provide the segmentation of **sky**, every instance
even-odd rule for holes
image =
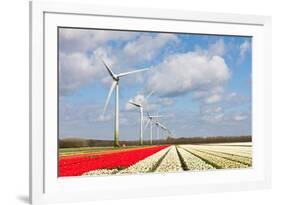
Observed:
[[[119,85],[120,101],[120,140],[138,140],[140,123],[139,116],[139,110],[127,102],[132,101],[143,104],[145,113],[158,114],[164,116],[158,120],[173,132],[173,137],[213,136],[228,136],[251,135],[251,104],[252,42],[252,37],[197,34],[120,31],[88,29],[59,28],[59,122],[59,138],[74,137],[112,140],[114,131],[114,93],[112,94],[107,111],[103,115],[103,108],[113,80],[102,63],[101,58],[110,67],[115,74],[146,68],[150,70],[126,76],[120,79]],[[149,139],[149,131],[148,126],[144,131],[144,140]],[[146,125],[146,116],[143,124]]]

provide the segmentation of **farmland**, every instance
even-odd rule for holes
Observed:
[[[78,148],[60,149],[59,156],[59,177],[74,176],[120,175],[125,174],[148,173],[154,172],[159,173],[168,172],[191,171],[197,171],[234,168],[246,168],[252,166],[252,147],[251,143],[245,142],[239,143],[225,143],[203,144],[162,145],[122,147],[118,148],[108,147],[88,147]]]

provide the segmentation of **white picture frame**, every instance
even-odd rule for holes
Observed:
[[[30,106],[31,110],[30,117],[30,203],[35,204],[40,204],[52,202],[70,202],[92,200],[171,195],[228,191],[235,191],[264,188],[269,188],[271,184],[271,57],[271,18],[262,16],[181,11],[154,9],[146,9],[107,7],[98,6],[89,4],[35,1],[30,3]],[[57,61],[55,53],[57,52],[57,34],[56,30],[58,26],[87,27],[118,29],[141,30],[234,35],[244,35],[253,37],[253,74],[252,78],[253,98],[253,167],[245,170],[222,170],[211,172],[198,172],[159,174],[120,176],[111,176],[79,178],[70,177],[66,179],[57,179],[57,96],[54,92],[57,88]]]

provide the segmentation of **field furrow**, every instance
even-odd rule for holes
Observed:
[[[252,164],[252,158],[240,156],[240,155],[228,153],[217,151],[212,151],[207,149],[203,149],[199,148],[198,150],[206,153],[209,154],[215,155],[223,158],[238,162],[245,164],[249,166],[253,165]]]
[[[184,148],[196,156],[200,158],[206,162],[217,168],[245,168],[249,166],[244,164],[238,162],[223,158],[222,157],[211,154],[201,151],[200,151],[197,149],[195,149],[190,146],[183,146]]]
[[[243,147],[239,147],[223,146],[217,146],[199,145],[190,145],[188,146],[193,147],[202,150],[214,151],[217,152],[229,154],[236,155],[243,157],[252,158],[252,156],[251,147],[247,148]]]
[[[156,172],[172,172],[183,171],[179,157],[175,146],[172,146],[167,154],[155,171]]]
[[[202,170],[215,169],[214,167],[197,157],[185,150],[181,148],[178,148],[178,150],[184,161],[185,165],[188,170]]]

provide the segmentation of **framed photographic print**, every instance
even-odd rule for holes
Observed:
[[[270,17],[244,15],[150,9],[112,8],[93,5],[43,2],[30,2],[30,104],[31,108],[30,123],[30,199],[33,204],[137,197],[243,190],[269,187],[271,182],[271,107],[270,73],[271,69],[270,55],[271,43]]]

